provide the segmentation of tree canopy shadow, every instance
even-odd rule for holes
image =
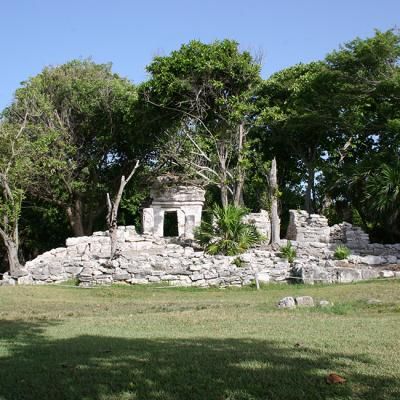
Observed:
[[[306,347],[290,348],[272,341],[248,339],[137,339],[84,335],[67,339],[51,339],[43,335],[44,329],[53,322],[30,323],[0,321],[0,343],[6,343],[9,352],[0,359],[0,399],[12,400],[35,399],[126,399],[158,400],[163,399],[251,400],[280,399],[383,399],[394,400],[400,398],[399,383],[393,378],[374,377],[356,372],[346,376],[349,382],[344,385],[326,385],[324,377],[328,372],[340,372],[349,361],[367,365],[373,363],[370,359],[362,357],[350,357],[344,354],[321,352]]]

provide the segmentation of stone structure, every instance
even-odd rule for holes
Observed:
[[[287,234],[287,239],[292,241],[292,245],[297,247],[299,255],[310,255],[325,258],[331,257],[335,249],[338,245],[345,245],[350,249],[353,255],[390,256],[394,257],[400,254],[400,244],[388,244],[370,243],[369,236],[359,227],[346,222],[329,227],[326,217],[316,214],[309,215],[305,210],[290,210],[290,219]]]
[[[306,211],[302,210],[290,210],[290,219],[286,239],[301,242],[314,242],[329,243],[330,233],[330,229],[328,225],[328,221],[326,217],[316,214],[310,214]]]
[[[310,216],[305,212],[292,210],[288,236],[296,250],[296,259],[291,264],[281,257],[280,251],[264,246],[235,257],[223,256],[210,256],[189,246],[182,245],[178,238],[163,238],[159,235],[146,233],[141,235],[137,234],[133,226],[118,228],[118,241],[119,257],[110,262],[110,239],[107,232],[96,232],[92,236],[66,239],[66,247],[53,249],[26,263],[25,267],[26,275],[15,279],[6,274],[0,284],[43,284],[60,282],[76,277],[82,286],[87,286],[123,282],[131,284],[164,283],[179,286],[239,286],[248,284],[257,278],[259,282],[268,282],[275,283],[292,281],[308,283],[343,283],[375,278],[400,278],[400,244],[386,245],[369,243],[368,237],[360,228],[344,223],[329,228],[325,218],[314,214]],[[200,221],[200,215],[190,209],[186,211],[179,233],[189,238],[194,228]],[[265,212],[247,216],[247,221],[255,224],[265,235],[269,234],[269,219]],[[345,244],[351,247],[352,255],[346,260],[334,260],[334,250],[338,244]],[[155,207],[160,206],[159,214],[164,210],[171,210],[171,203],[160,203],[155,195]],[[143,216],[149,227],[158,213],[151,211]],[[172,193],[186,193],[184,188],[177,189]],[[285,245],[288,240],[282,240],[280,245]],[[182,208],[185,201],[177,202]],[[205,192],[197,192],[199,198]],[[186,198],[184,194],[181,200]]]
[[[152,187],[150,193],[152,200],[151,207],[143,209],[143,233],[160,237],[164,237],[165,218],[167,213],[174,214],[177,222],[177,230],[178,236],[187,239],[193,239],[194,228],[200,225],[204,200],[205,191],[199,187],[182,185],[175,181],[171,183],[171,177],[160,177]]]
[[[259,232],[269,240],[271,237],[271,223],[268,212],[265,210],[260,210],[260,212],[258,213],[250,213],[244,217],[244,222],[255,225],[255,226]]]
[[[332,259],[332,251],[323,249],[328,252],[310,256],[311,247],[307,247],[307,252],[302,253],[303,245],[299,242],[293,242],[299,255],[292,264],[281,258],[280,252],[269,249],[253,249],[237,257],[221,256],[210,256],[201,251],[196,251],[193,247],[183,246],[172,239],[158,238],[151,235],[138,235],[133,227],[119,227],[118,232],[118,246],[121,256],[109,262],[110,240],[107,232],[97,232],[92,236],[67,239],[66,247],[54,249],[41,255],[35,259],[26,263],[25,268],[28,274],[15,280],[6,275],[0,283],[7,284],[23,283],[28,284],[43,284],[60,282],[77,277],[81,285],[88,286],[124,282],[132,284],[163,283],[178,286],[241,286],[251,283],[257,277],[260,282],[278,283],[292,281],[310,283],[324,283],[349,282],[380,277],[387,278],[400,278],[400,250],[397,256],[350,256],[348,260],[341,261]],[[315,247],[315,251],[321,251],[320,247]]]
[[[344,223],[333,225],[330,229],[330,244],[344,244],[351,249],[356,250],[363,250],[367,249],[370,244],[369,236],[360,227],[356,226],[352,226],[352,224],[346,222],[342,222]]]

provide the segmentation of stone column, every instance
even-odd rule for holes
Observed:
[[[154,213],[153,208],[144,208],[143,211],[143,221],[142,219],[143,225],[143,233],[146,234],[153,234],[154,232]]]
[[[195,224],[195,216],[193,215],[186,215],[185,220],[185,231],[184,233],[185,239],[194,239],[194,229],[196,225]]]

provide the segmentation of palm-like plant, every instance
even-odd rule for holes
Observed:
[[[245,208],[228,205],[225,209],[215,204],[212,210],[212,217],[211,221],[203,221],[195,233],[195,237],[199,242],[206,252],[213,255],[218,254],[233,256],[242,253],[252,246],[260,242],[265,238],[257,231],[256,226],[243,222],[243,218],[248,212]]]
[[[365,202],[369,204],[370,208],[387,219],[388,225],[395,226],[400,216],[400,161],[396,161],[392,165],[386,164],[382,164],[376,173],[368,177],[366,185],[366,194]]]

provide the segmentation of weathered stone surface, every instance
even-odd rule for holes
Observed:
[[[360,257],[360,262],[369,265],[378,265],[383,264],[386,262],[385,258],[384,258],[380,256],[368,255],[370,256]]]
[[[373,298],[374,299],[368,299],[367,302],[368,305],[374,305],[381,304],[382,302],[381,300]]]
[[[131,278],[131,274],[127,273],[121,273],[119,274],[113,274],[112,277],[114,281],[120,281],[127,280]]]
[[[280,283],[288,280],[309,283],[341,283],[381,277],[400,277],[400,271],[395,271],[400,257],[400,244],[388,245],[369,243],[367,235],[358,228],[346,223],[329,228],[331,245],[326,242],[327,224],[325,217],[298,211],[293,214],[295,237],[291,245],[296,249],[297,255],[294,263],[290,264],[279,256],[279,249],[274,247],[253,249],[244,254],[240,255],[241,267],[237,268],[233,261],[238,257],[210,256],[189,246],[186,240],[181,247],[177,239],[165,239],[148,234],[138,235],[133,227],[119,227],[118,232],[119,241],[118,245],[121,256],[109,263],[110,240],[107,232],[96,232],[92,237],[69,238],[66,247],[51,250],[26,263],[24,273],[27,277],[17,281],[21,283],[42,284],[56,282],[76,277],[85,285],[108,284],[113,282],[146,283],[165,281],[171,284],[193,286],[212,286],[217,285],[221,287],[250,284],[255,279],[256,273],[260,282]],[[338,261],[333,259],[333,251],[339,243],[351,243],[353,253],[348,260]],[[281,240],[283,246],[288,240]],[[5,278],[0,284],[6,284]]]
[[[312,297],[310,296],[299,296],[295,298],[295,302],[297,306],[304,307],[313,307],[314,305],[314,301]]]
[[[271,279],[269,273],[265,272],[260,272],[256,274],[257,278],[260,283],[269,283]]]
[[[380,271],[379,275],[381,276],[379,277],[386,278],[393,278],[395,276],[394,271],[386,270],[381,270],[383,271]]]
[[[322,307],[328,307],[332,305],[331,302],[330,302],[326,300],[320,300],[318,303],[319,306]]]
[[[295,308],[296,306],[296,305],[295,301],[293,297],[283,297],[278,303],[278,308]]]

